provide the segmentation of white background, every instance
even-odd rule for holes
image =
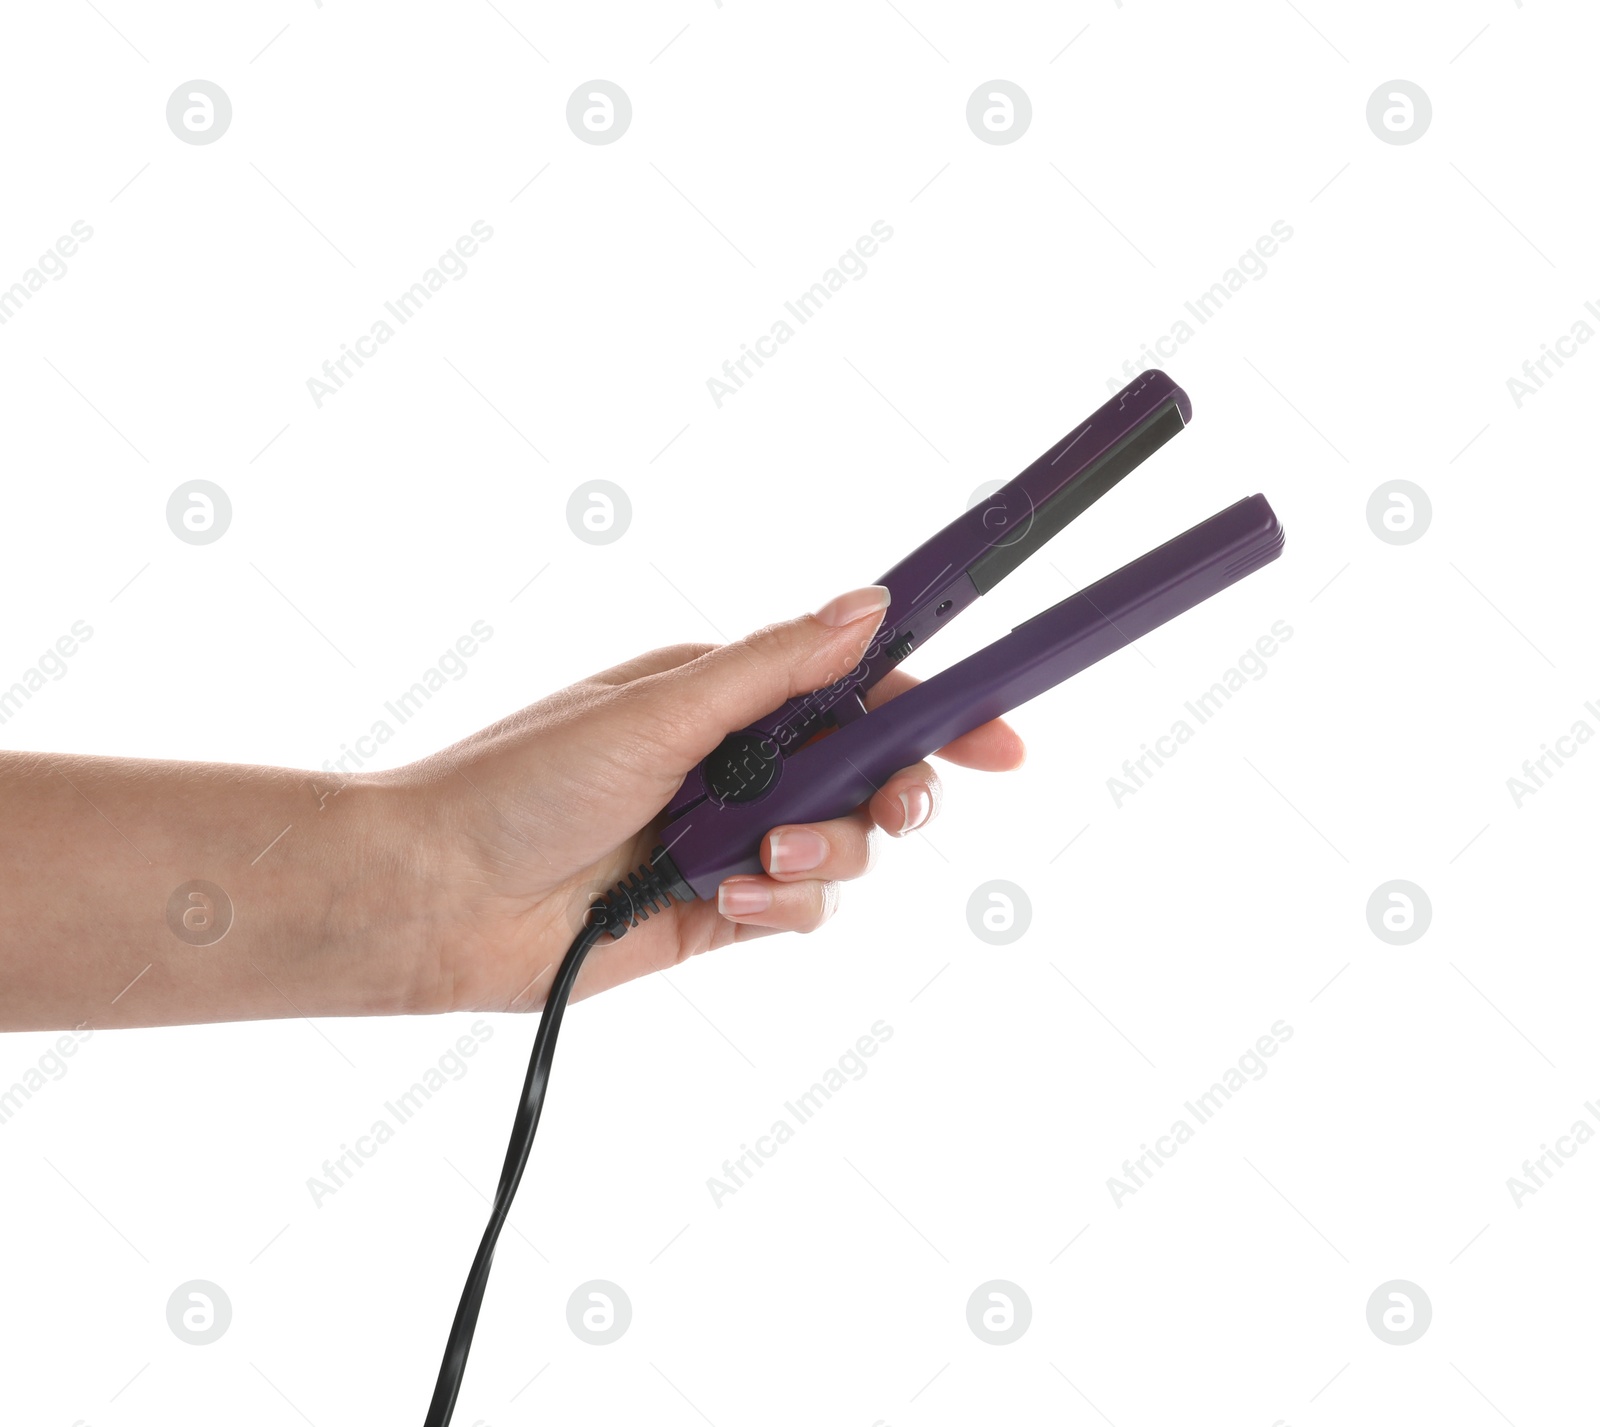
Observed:
[[[0,682],[8,684],[80,618],[95,635],[2,732],[7,747],[322,766],[478,619],[494,637],[384,752],[398,765],[643,647],[737,634],[866,582],[1073,426],[1277,219],[1294,236],[1168,366],[1195,400],[1194,425],[911,665],[925,674],[1246,493],[1266,492],[1289,530],[1281,561],[1018,713],[1030,762],[1005,778],[950,771],[945,818],[889,853],[823,932],[718,955],[583,1004],[568,1020],[548,1112],[487,1298],[457,1422],[1252,1423],[1568,1422],[1593,1415],[1596,1144],[1518,1207],[1505,1182],[1600,1095],[1591,910],[1594,743],[1518,807],[1505,782],[1600,697],[1592,634],[1594,350],[1580,352],[1518,408],[1505,384],[1595,298],[1591,8],[1557,3],[938,4],[369,5],[11,7],[7,9],[3,284],[83,219],[95,235],[0,333],[5,463]],[[3,1132],[5,1419],[33,1424],[418,1422],[500,1162],[534,1022],[501,1016],[472,1066],[320,1209],[305,1183],[468,1029],[469,1018],[239,1024],[96,1035]],[[895,231],[867,269],[720,410],[705,383],[880,218]],[[869,1068],[720,1208],[706,1182],[877,1020],[894,1028]],[[319,410],[305,384],[479,218],[494,229],[468,268]],[[1255,1080],[1119,1208],[1106,1183],[1277,1020],[1294,1032]],[[1294,634],[1213,721],[1119,808],[1106,782],[1280,619]],[[214,145],[180,144],[164,122],[168,95],[197,76],[227,90],[234,120]],[[564,121],[568,95],[596,76],[627,90],[633,125],[609,147],[581,144]],[[635,1316],[619,1343],[594,1348],[567,1328],[568,1294],[596,1277],[624,1287]],[[164,1318],[171,1290],[199,1277],[226,1289],[234,1321],[213,1346],[180,1343]],[[964,120],[968,95],[998,76],[1031,96],[1033,124],[1015,144],[981,144]],[[1418,143],[1383,144],[1365,122],[1368,95],[1396,76],[1427,90],[1434,120]],[[166,526],[168,495],[198,477],[229,492],[233,525],[214,545],[185,545]],[[967,1296],[996,1277],[1023,1287],[1034,1316],[1019,1342],[994,1348],[967,1327]],[[1368,1329],[1367,1297],[1391,1278],[1420,1284],[1434,1307],[1428,1333],[1398,1348]],[[1426,889],[1433,922],[1410,946],[1386,945],[1367,926],[1370,893],[1395,877]],[[1398,477],[1429,493],[1433,523],[1414,544],[1388,545],[1367,526],[1368,497]],[[633,525],[603,548],[568,530],[568,496],[597,477],[629,493]],[[1004,948],[968,930],[968,896],[997,877],[1026,889],[1033,924]],[[54,1038],[0,1040],[0,1084],[24,1074]]]

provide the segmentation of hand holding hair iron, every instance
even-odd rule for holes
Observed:
[[[789,702],[723,742],[685,781],[666,810],[669,819],[653,864],[678,899],[713,897],[724,877],[761,871],[760,840],[774,826],[840,817],[868,798],[892,773],[1061,682],[1276,558],[1285,543],[1282,529],[1263,495],[1246,498],[1024,623],[1006,636],[868,714],[862,695],[882,676],[1036,551],[1188,423],[1190,400],[1163,372],[1146,371],[984,503],[960,516],[882,577],[891,601],[873,643],[858,666],[840,681]]]
[[[593,904],[548,993],[492,1212],[458,1307],[424,1427],[447,1427],[454,1409],[495,1246],[526,1165],[543,1103],[563,1012],[587,953],[608,933],[614,940],[669,901],[712,897],[730,874],[759,872],[761,839],[774,826],[829,820],[847,814],[899,769],[1065,680],[1278,557],[1284,533],[1263,495],[1249,496],[1025,622],[990,645],[868,713],[863,695],[879,678],[1018,566],[1176,433],[1192,416],[1189,398],[1162,372],[1143,373],[987,501],[963,514],[882,577],[891,599],[873,642],[856,668],[833,684],[793,700],[726,738],[685,780],[667,807],[662,842],[648,863]]]

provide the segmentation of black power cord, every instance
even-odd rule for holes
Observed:
[[[629,928],[670,904],[672,897],[684,902],[695,898],[663,848],[658,847],[650,860],[590,906],[584,926],[563,958],[545,1001],[490,1218],[468,1276],[450,1332],[424,1427],[447,1427],[453,1415],[496,1246],[528,1160],[546,1094],[558,1034],[566,1006],[586,956],[605,935],[619,940]]]

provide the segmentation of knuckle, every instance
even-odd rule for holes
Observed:
[[[688,641],[674,644],[657,651],[655,657],[666,667],[675,668],[694,661],[720,647],[713,643]]]
[[[797,621],[781,621],[767,624],[756,631],[749,637],[749,644],[756,651],[786,666],[792,666],[803,661],[810,651],[805,647],[805,636]]]

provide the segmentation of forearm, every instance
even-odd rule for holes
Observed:
[[[428,875],[403,788],[374,781],[336,779],[285,769],[0,752],[0,1029],[100,1028],[227,1020],[434,1010],[439,973]]]

